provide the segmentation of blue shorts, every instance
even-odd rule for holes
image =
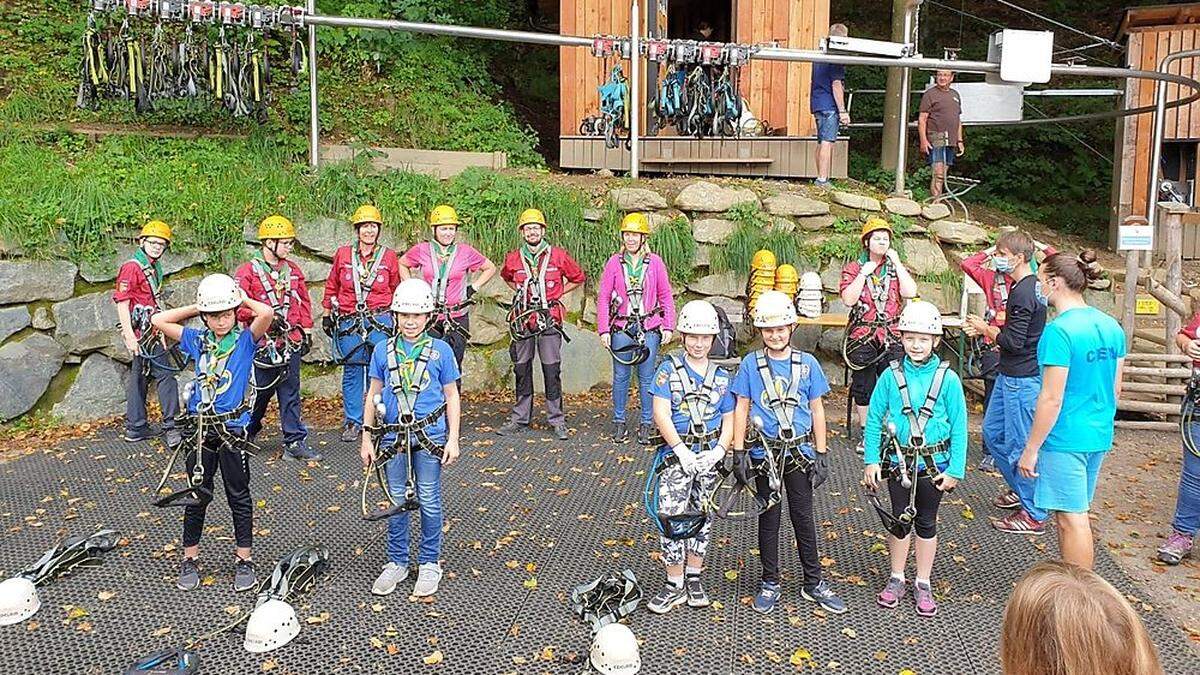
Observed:
[[[817,127],[817,138],[818,142],[827,142],[831,143],[836,142],[840,128],[839,115],[837,111],[815,111],[813,115],[815,119]]]
[[[1093,498],[1099,472],[1107,452],[1065,452],[1044,450],[1038,455],[1037,470],[1039,475],[1035,481],[1034,503],[1038,508],[1048,511],[1070,513],[1087,513]]]
[[[953,165],[956,153],[956,148],[952,146],[946,146],[931,148],[928,157],[928,163],[931,165],[938,163],[949,165]]]

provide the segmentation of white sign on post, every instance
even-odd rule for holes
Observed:
[[[1149,225],[1119,225],[1117,248],[1120,251],[1153,251],[1153,227]]]

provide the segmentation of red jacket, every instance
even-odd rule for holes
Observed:
[[[338,307],[337,314],[350,314],[356,311],[357,300],[355,295],[353,275],[353,256],[357,254],[358,245],[338,247],[333,259],[332,266],[324,287],[324,292],[321,304],[327,310],[333,311],[332,301],[336,297]],[[367,291],[366,303],[369,310],[376,311],[389,309],[395,289],[401,281],[399,260],[395,250],[384,247],[378,270],[373,283]],[[363,268],[369,271],[372,260],[363,260],[359,259]]]
[[[313,325],[311,301],[302,271],[297,264],[289,260],[282,262],[290,268],[290,305],[285,319],[290,325],[298,327],[288,336],[294,340],[300,339],[299,328],[311,329]],[[250,298],[264,303],[268,305],[272,304],[252,262],[246,262],[238,269],[234,278]],[[238,310],[238,321],[244,325],[249,325],[255,316],[251,310],[243,307]],[[277,296],[280,305],[284,304],[284,298]]]
[[[553,303],[561,299],[567,283],[582,284],[587,277],[579,265],[564,249],[551,246],[549,252],[550,258],[546,269],[544,293],[547,301]],[[502,279],[511,284],[515,284],[519,287],[529,276],[522,265],[520,248],[507,254],[500,272]],[[554,304],[551,308],[552,316],[557,323],[561,324],[564,318],[564,309],[561,304]],[[531,273],[538,274],[536,267]]]
[[[1193,316],[1190,322],[1180,330],[1179,334],[1194,340],[1198,338],[1198,330],[1200,330],[1200,313]],[[1193,360],[1193,367],[1200,367],[1200,360]]]

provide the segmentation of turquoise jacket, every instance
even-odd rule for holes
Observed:
[[[941,391],[925,428],[925,443],[931,445],[949,439],[949,449],[934,456],[934,460],[945,473],[961,481],[965,474],[968,425],[966,404],[961,381],[952,369],[945,374]],[[899,388],[892,370],[888,367],[879,378],[870,400],[864,436],[864,460],[867,465],[881,463],[880,439],[887,422],[894,422],[901,445],[908,445],[910,436],[909,419],[902,412],[903,405]],[[907,357],[902,358],[902,366],[912,406],[916,411],[924,402],[941,359],[935,355],[919,367]],[[894,452],[890,452],[892,459],[896,460]]]

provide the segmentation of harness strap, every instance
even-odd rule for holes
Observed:
[[[281,261],[281,265],[278,271],[271,268],[264,259],[256,258],[251,260],[251,265],[264,289],[269,303],[275,311],[280,311],[285,319],[289,312],[292,293],[290,288],[291,274],[291,268],[286,261]]]
[[[525,300],[525,304],[528,308],[532,302],[532,306],[538,309],[549,309],[549,304],[546,295],[546,278],[553,251],[552,247],[548,247],[539,258],[538,269],[535,275],[524,255],[519,252],[520,261],[526,277],[521,286],[520,293]]]
[[[422,347],[415,361],[407,358],[402,361],[398,355],[398,339],[389,340],[387,353],[389,376],[389,383],[400,407],[399,416],[401,420],[409,419],[413,417],[418,396],[433,350],[432,340],[427,341]],[[411,378],[406,383],[402,367],[412,367]]]
[[[793,417],[801,402],[799,396],[800,383],[808,377],[800,378],[796,371],[802,366],[800,352],[796,349],[791,350],[788,379],[789,383],[786,394],[778,390],[764,350],[755,351],[755,364],[768,400],[768,405],[780,428],[780,440],[787,441],[795,439],[795,431],[793,425]]]
[[[671,366],[669,381],[671,392],[681,396],[682,403],[690,418],[691,432],[705,429],[707,420],[713,417],[719,399],[715,395],[715,382],[719,369],[717,365],[710,362],[704,375],[701,385],[697,388],[695,382],[687,373],[687,367],[683,357],[679,355],[673,355],[668,359]]]
[[[939,364],[924,401],[920,409],[914,411],[910,398],[908,385],[903,372],[901,361],[894,361],[889,365],[897,384],[900,393],[902,404],[902,413],[908,418],[910,426],[909,433],[910,443],[915,447],[924,447],[924,434],[925,428],[933,413],[934,406],[940,395],[949,366],[949,362],[943,362]]]
[[[367,309],[367,297],[378,276],[383,258],[384,248],[376,245],[374,259],[369,267],[363,266],[357,246],[351,250],[351,257],[353,288],[356,301],[356,311],[362,312]]]
[[[452,244],[443,262],[438,262],[442,257],[437,249],[441,247],[436,241],[430,241],[430,259],[434,274],[434,289],[435,303],[444,308],[447,300],[446,295],[450,276],[457,253],[457,244]]]

